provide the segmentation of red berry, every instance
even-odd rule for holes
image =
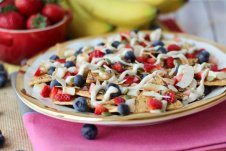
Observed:
[[[35,15],[31,15],[28,19],[26,25],[27,29],[31,29],[44,28],[50,25],[50,23],[48,19],[49,18],[47,18],[44,16],[40,14],[33,14]]]
[[[125,76],[124,78],[125,82],[123,83],[128,84],[130,85],[134,83],[139,83],[140,79],[134,76]]]
[[[65,79],[69,76],[73,76],[71,75],[73,74],[67,71],[64,76],[63,79]]]
[[[60,63],[65,63],[67,61],[64,59],[57,59],[56,61]]]
[[[174,66],[174,58],[173,57],[170,57],[166,58],[166,64],[168,68],[173,68]]]
[[[48,4],[43,8],[42,13],[42,14],[48,18],[49,18],[49,19],[52,23],[56,23],[62,20],[65,14],[65,12],[63,8],[56,4]]]
[[[148,46],[143,42],[139,42],[139,46],[140,45],[144,47]]]
[[[125,47],[126,48],[132,48],[130,44],[126,44]]]
[[[98,115],[101,115],[101,113],[109,111],[104,107],[104,106],[99,104],[99,105],[96,106],[95,109],[94,113]]]
[[[93,58],[100,58],[104,56],[106,54],[99,50],[95,50],[93,51],[89,54],[89,61],[92,61]]]
[[[6,7],[10,5],[13,5],[14,4],[14,0],[4,0],[0,2],[0,8]]]
[[[146,41],[150,41],[150,37],[147,33],[144,38]]]
[[[24,29],[25,27],[25,20],[23,16],[17,12],[13,11],[8,11],[10,12],[4,12],[0,13],[0,28],[11,29]]]
[[[34,76],[40,76],[42,73],[41,69],[39,68],[38,68],[35,73]]]
[[[147,101],[147,104],[148,106],[151,110],[162,109],[163,105],[162,107],[162,102],[157,99],[153,98],[149,98]]]
[[[192,59],[196,57],[195,53],[187,53],[184,55],[188,58]]]
[[[58,93],[59,88],[55,87],[54,86],[51,90],[50,95],[49,95],[51,99],[54,99],[56,94]]]
[[[121,97],[116,97],[115,99],[114,97],[114,101],[116,105],[118,105],[122,103],[125,103],[125,100]]]
[[[146,62],[148,58],[143,56],[139,56],[141,57],[136,57],[136,60],[141,63],[145,63]]]
[[[202,78],[202,72],[197,72],[199,73],[195,74],[195,78],[199,80],[203,79]]]
[[[212,66],[211,64],[211,70],[216,72],[220,70],[218,70],[218,65],[217,64],[213,64]]]
[[[144,70],[147,72],[149,72],[155,68],[155,66],[151,64],[147,63],[145,63],[144,66]]]
[[[120,73],[124,71],[124,68],[122,64],[118,62],[115,63],[111,66],[112,68],[113,69]]]
[[[49,97],[51,90],[50,86],[49,85],[45,85],[42,90],[41,92],[41,96],[45,98],[48,97]]]
[[[175,44],[171,44],[167,46],[167,51],[177,51],[181,50],[181,47]]]
[[[205,49],[198,49],[200,50],[196,50],[194,53],[195,57],[196,57]]]
[[[168,98],[163,98],[169,103],[174,103],[176,101],[176,97],[174,92],[173,91],[169,91],[165,93],[164,96],[170,97]]]
[[[42,8],[43,7],[43,3],[42,0],[15,0],[15,5],[21,13],[27,16],[31,16],[30,15],[38,13]]]
[[[157,61],[153,58],[148,58],[146,61],[148,63],[153,64]]]
[[[58,101],[63,102],[68,102],[72,100],[72,96],[68,94],[63,94],[57,93],[54,98]]]
[[[223,68],[218,71],[225,72],[226,72],[226,68]]]

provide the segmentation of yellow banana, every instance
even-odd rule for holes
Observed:
[[[73,15],[73,19],[71,25],[71,31],[72,37],[80,37],[92,35],[97,35],[109,32],[110,31],[113,29],[113,26],[110,24],[103,22],[91,17],[88,13],[77,4],[75,0],[64,0],[60,2],[61,6],[68,8],[72,11]]]
[[[91,15],[108,23],[119,26],[131,26],[138,27],[145,24],[149,22],[155,18],[157,14],[157,10],[156,8],[151,6],[146,3],[140,2],[131,2],[123,0],[74,0],[77,2]]]
[[[167,13],[175,11],[182,7],[188,0],[130,0],[128,1],[134,2],[138,2],[142,1],[148,3],[148,4],[157,8],[160,10],[160,13]]]

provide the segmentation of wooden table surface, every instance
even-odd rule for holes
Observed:
[[[226,45],[226,0],[189,0],[188,4],[187,4],[181,9],[175,13],[171,15],[171,16],[175,18],[179,25],[183,28],[185,32],[218,42],[219,43]]]

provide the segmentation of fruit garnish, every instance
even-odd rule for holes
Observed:
[[[55,100],[62,102],[68,102],[72,100],[72,96],[67,94],[61,94],[57,93],[54,98],[55,98]]]
[[[57,59],[56,61],[60,63],[65,63],[67,61],[64,59]]]
[[[54,86],[51,90],[50,95],[49,95],[51,99],[54,99],[55,96],[58,92],[59,88],[55,87]]]
[[[33,14],[35,15],[31,15],[28,19],[26,25],[28,30],[29,29],[44,28],[50,25],[50,23],[47,17],[44,16],[40,14]]]
[[[41,69],[39,67],[34,74],[34,76],[40,76],[42,73]]]
[[[165,98],[164,99],[169,103],[174,103],[176,101],[176,97],[174,92],[173,91],[169,91],[164,94]]]
[[[88,106],[86,99],[83,97],[80,97],[76,98],[76,99],[73,103],[73,105],[74,109],[80,112],[88,112],[89,109]]]
[[[119,114],[123,116],[131,114],[130,113],[130,109],[128,105],[124,103],[122,103],[118,105],[117,110]]]
[[[51,90],[51,89],[49,85],[45,85],[42,90],[40,94],[41,96],[45,98],[49,97]]]
[[[212,64],[214,65],[211,65],[210,69],[213,71],[218,72],[216,71],[220,71],[218,69],[218,65],[216,64]]]
[[[15,5],[21,13],[25,15],[25,16],[29,16],[37,13],[40,12],[43,6],[43,4],[42,0],[15,0]]]
[[[195,53],[186,53],[185,55],[188,59],[192,59],[196,57]]]
[[[94,113],[97,115],[101,115],[103,112],[107,112],[108,111],[104,106],[99,104],[99,105],[96,106],[95,109]]]
[[[56,4],[48,4],[43,8],[42,13],[42,14],[48,18],[52,23],[56,23],[62,20],[65,14],[65,12],[63,8]]]
[[[144,64],[144,69],[147,73],[148,72],[152,71],[155,67],[155,65],[147,63]]]
[[[153,110],[160,109],[161,110],[163,106],[162,103],[162,102],[155,98],[148,98],[147,103],[147,107],[148,105],[149,109]]]
[[[125,100],[121,97],[115,97],[114,100],[115,104],[118,105],[122,103],[125,103]]]
[[[124,71],[124,68],[122,64],[118,62],[114,63],[112,66],[111,64],[112,69],[113,69],[120,73]]]
[[[170,57],[166,58],[166,64],[168,68],[173,68],[174,66],[174,58],[173,57]]]
[[[125,76],[124,79],[125,80],[124,84],[129,84],[130,85],[134,83],[139,83],[140,79],[135,76]]]
[[[175,44],[171,44],[167,46],[167,51],[177,51],[181,50],[181,47]]]
[[[90,53],[89,54],[89,61],[92,61],[93,58],[100,58],[104,56],[106,54],[99,50],[95,50]]]
[[[199,72],[195,74],[195,78],[199,80],[203,79],[202,78],[202,72]]]

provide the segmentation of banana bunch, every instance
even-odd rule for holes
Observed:
[[[73,20],[71,25],[70,32],[72,37],[80,37],[92,35],[97,35],[109,32],[116,31],[126,31],[134,29],[148,29],[153,22],[157,16],[159,9],[161,13],[167,13],[176,10],[182,6],[185,2],[185,0],[60,0],[60,4],[65,8],[71,10],[73,14]]]

